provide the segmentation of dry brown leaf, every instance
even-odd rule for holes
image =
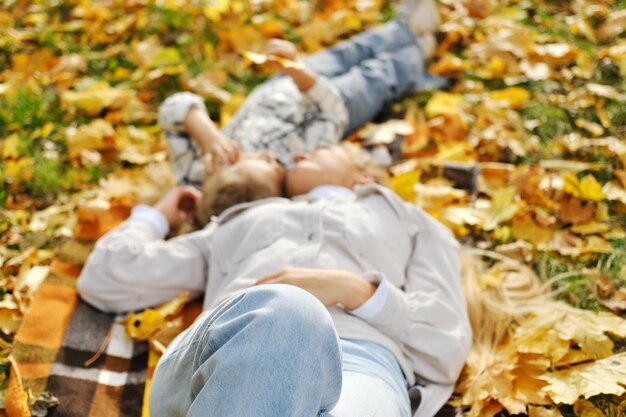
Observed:
[[[214,80],[216,75],[212,74],[201,74],[194,78],[183,77],[183,84],[185,88],[205,98],[211,98],[217,100],[222,103],[230,102],[231,94],[218,86]],[[226,76],[225,72],[223,76]]]
[[[424,116],[415,103],[411,102],[408,106],[404,120],[413,127],[413,132],[405,136],[401,146],[402,152],[405,158],[409,158],[413,155],[415,155],[429,144],[430,138],[429,128]]]
[[[614,38],[623,33],[626,27],[626,10],[620,10],[612,12],[598,29],[597,34],[598,38],[605,41]]]
[[[479,177],[478,175],[479,190],[490,195],[496,190],[502,188],[512,185],[513,179],[513,175],[515,171],[515,166],[511,164],[507,164],[494,162],[484,162],[480,164]]]
[[[549,408],[538,406],[528,406],[528,417],[562,417],[562,415],[558,408]]]
[[[512,224],[512,235],[517,239],[525,240],[537,246],[538,245],[544,244],[550,241],[554,232],[552,227],[546,227],[537,221],[536,214],[531,211],[525,211],[517,214],[513,219]]]
[[[519,191],[521,197],[529,203],[535,205],[542,207],[550,208],[553,207],[554,203],[543,189],[541,185],[544,180],[547,176],[546,171],[540,166],[535,165],[523,170],[516,181]]]
[[[585,243],[582,239],[566,230],[560,230],[555,233],[552,239],[547,246],[548,250],[555,251],[564,256],[578,256],[582,253]]]
[[[559,219],[564,223],[580,224],[590,222],[593,218],[594,212],[594,208],[593,204],[584,202],[576,198],[570,196],[566,196],[559,201],[560,208]]]
[[[622,187],[622,188],[626,189],[626,171],[617,168],[613,170],[613,174],[616,178]]]
[[[358,137],[364,140],[365,145],[385,144],[389,144],[395,141],[397,135],[404,136],[414,134],[414,129],[411,124],[404,120],[392,119],[380,124],[369,123],[358,132]]]
[[[18,367],[16,362],[10,354],[9,359],[11,364],[11,368],[5,402],[7,415],[9,417],[31,417],[30,407],[29,406],[28,395],[23,387]]]
[[[574,404],[573,410],[577,417],[607,417],[602,411],[595,407],[593,403],[587,400],[579,399]]]
[[[530,262],[533,257],[533,245],[527,242],[522,240],[517,241],[512,243],[496,246],[495,251],[513,259],[525,262]]]
[[[467,67],[464,61],[457,57],[452,55],[446,55],[444,58],[440,59],[428,67],[428,71],[434,74],[441,75],[464,70]]]
[[[608,277],[604,275],[596,275],[594,279],[593,279],[596,285],[598,296],[598,301],[606,308],[618,314],[626,310],[626,288],[617,288],[617,285]]]
[[[77,223],[75,233],[76,239],[84,241],[95,241],[107,232],[122,222],[129,216],[134,203],[133,199],[125,198],[115,198],[110,201],[92,201],[76,210]]]
[[[449,114],[447,115],[437,116],[429,121],[429,131],[437,143],[462,142],[466,139],[466,123],[459,114]],[[464,156],[466,153],[464,150],[463,152]]]

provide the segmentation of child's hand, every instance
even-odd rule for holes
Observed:
[[[237,162],[239,158],[240,152],[238,145],[232,140],[224,136],[220,136],[211,139],[208,149],[203,156],[203,160],[205,165],[205,169],[208,175],[210,175],[218,171],[220,166],[233,164]]]
[[[190,186],[179,186],[173,188],[165,194],[155,206],[159,210],[164,214],[171,228],[177,227],[184,222],[193,218],[201,196],[200,191]]]
[[[264,53],[269,56],[276,56],[284,58],[290,60],[296,60],[297,50],[293,43],[285,40],[279,39],[272,39],[268,44],[266,49]]]

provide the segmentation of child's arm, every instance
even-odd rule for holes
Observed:
[[[188,135],[198,149],[198,153],[203,155],[208,174],[212,172],[221,164],[233,163],[238,159],[239,150],[236,144],[219,130],[208,114],[202,97],[188,92],[181,92],[168,97],[159,108],[159,125],[163,131],[173,133],[177,140],[184,138],[178,134],[184,133]],[[187,152],[189,145],[183,145],[180,152]],[[172,151],[175,160],[178,152],[175,147]]]
[[[305,67],[305,65],[296,60],[297,51],[294,44],[288,41],[277,39],[273,39],[269,43],[264,54],[268,56],[268,62],[277,70],[292,78],[300,91],[305,92],[311,88],[315,83],[317,78],[317,74]]]
[[[197,107],[191,107],[188,112],[183,122],[183,127],[188,134],[199,146],[203,155],[207,170],[210,173],[216,171],[220,164],[231,164],[237,161],[239,156],[239,148],[233,141],[221,132],[205,111]]]

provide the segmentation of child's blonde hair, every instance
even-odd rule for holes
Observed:
[[[243,203],[276,196],[276,191],[266,184],[257,181],[252,177],[229,167],[209,176],[203,186],[203,196],[196,216],[200,226],[203,227],[209,222],[212,216],[217,216],[227,209],[237,204]]]

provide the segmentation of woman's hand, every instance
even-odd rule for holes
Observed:
[[[193,218],[200,199],[202,195],[198,190],[190,186],[179,186],[173,188],[167,192],[155,206],[159,210],[164,214],[171,228],[179,227],[185,221]]]
[[[297,286],[311,293],[322,302],[325,306],[329,307],[340,304],[347,310],[354,310],[367,301],[376,291],[376,287],[360,277],[350,272],[342,270],[336,270],[301,268],[286,268],[257,280],[256,285],[273,284],[285,284]]]

